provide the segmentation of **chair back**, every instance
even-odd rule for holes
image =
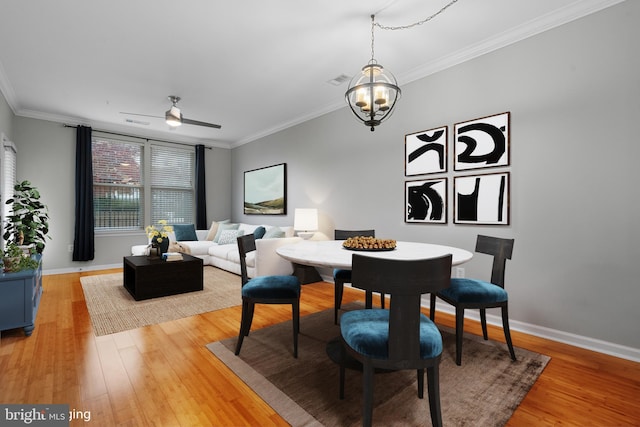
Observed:
[[[372,230],[343,230],[336,229],[334,232],[334,240],[345,240],[351,237],[363,236],[364,237],[375,237],[375,230],[371,229]]]
[[[353,254],[352,259],[352,286],[374,292],[380,292],[391,295],[389,322],[389,360],[420,360],[420,319],[421,295],[427,293],[434,293],[449,286],[451,275],[452,255],[446,255],[438,258],[415,260],[391,260]]]
[[[237,241],[239,253],[241,272],[241,279],[243,287],[249,280],[247,272],[246,257],[247,253],[251,252],[256,250],[255,237],[253,234],[250,234],[237,237]]]
[[[490,282],[504,288],[504,281],[506,265],[506,260],[511,259],[513,250],[514,239],[507,239],[481,235],[478,234],[475,251],[481,253],[482,253],[494,256]]]

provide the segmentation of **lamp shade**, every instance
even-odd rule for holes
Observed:
[[[174,127],[180,126],[182,123],[182,116],[179,108],[174,105],[169,109],[171,110],[166,111],[165,115],[166,123],[171,126]]]
[[[316,231],[318,228],[318,213],[317,209],[313,208],[296,208],[294,218],[294,230],[301,231]]]

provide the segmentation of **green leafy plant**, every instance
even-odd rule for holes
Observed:
[[[18,272],[24,270],[32,270],[38,268],[38,261],[29,256],[15,243],[9,242],[4,250],[0,248],[0,258],[2,258],[3,266],[5,272]]]
[[[13,209],[12,214],[7,217],[7,223],[3,237],[6,241],[14,243],[18,245],[28,245],[33,244],[37,253],[42,253],[45,247],[46,238],[51,238],[48,236],[49,228],[49,218],[47,206],[40,201],[40,192],[28,180],[15,184],[13,197],[7,200],[5,204],[11,204]]]

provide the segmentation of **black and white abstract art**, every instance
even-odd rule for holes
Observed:
[[[508,225],[510,217],[509,194],[509,172],[459,177],[454,177],[454,223],[465,224]]]
[[[412,223],[430,223],[447,224],[447,204],[446,200],[447,190],[447,177],[438,179],[409,181],[405,181],[405,199],[406,203],[405,222]]]
[[[510,161],[509,149],[510,129],[510,112],[500,114],[459,123],[454,125],[454,170],[457,171],[484,168],[508,166]]]
[[[448,130],[447,126],[437,128],[405,135],[405,175],[409,176],[438,173],[447,172],[447,148]]]

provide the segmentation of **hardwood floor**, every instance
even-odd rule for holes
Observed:
[[[206,343],[238,335],[241,307],[234,307],[135,330],[99,337],[93,334],[79,279],[81,275],[102,274],[119,270],[44,276],[44,293],[33,336],[26,338],[21,330],[3,331],[0,342],[0,403],[67,403],[80,417],[70,425],[177,426],[282,426],[287,424],[204,347]],[[510,420],[508,426],[625,426],[640,425],[640,364],[519,333],[513,332],[514,345],[549,355],[552,359],[539,379]],[[301,302],[301,316],[333,307],[333,284],[318,283],[304,286]],[[255,313],[254,329],[290,319],[290,309],[282,306],[262,306]],[[345,287],[344,302],[362,299],[362,293]],[[453,326],[453,317],[439,312],[435,319],[444,325]],[[490,339],[503,339],[501,329],[490,327]],[[468,331],[480,334],[479,324],[467,320]],[[79,415],[90,416],[90,423],[86,423]]]

